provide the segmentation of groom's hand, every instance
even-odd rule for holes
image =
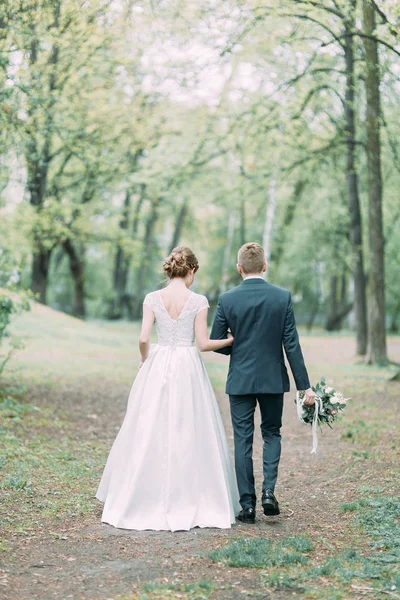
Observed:
[[[306,405],[313,405],[315,402],[315,392],[311,389],[313,388],[309,388],[309,389],[305,391],[305,395],[303,403]]]

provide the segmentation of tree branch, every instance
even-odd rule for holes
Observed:
[[[327,89],[331,91],[338,97],[344,107],[344,100],[336,89],[331,86],[327,84],[322,85],[318,86],[309,91],[301,106],[299,111],[292,117],[293,121],[299,119],[313,97],[317,93],[325,89]]]
[[[315,1],[316,0],[291,0],[293,3],[298,4],[309,7],[321,9],[332,14],[333,14],[341,19],[344,19],[344,14],[338,8],[334,9],[330,7],[323,3]]]

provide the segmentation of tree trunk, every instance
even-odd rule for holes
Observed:
[[[145,193],[146,187],[143,183],[140,187],[140,195],[137,203],[135,208],[132,226],[132,239],[136,239],[137,236],[140,219],[140,215],[143,203],[145,198]]]
[[[109,313],[109,318],[114,319],[120,319],[122,316],[122,310],[123,296],[125,293],[126,281],[125,257],[123,248],[119,245],[116,252],[113,278],[114,290],[115,295],[111,302]]]
[[[286,207],[281,228],[279,233],[276,237],[271,254],[271,262],[274,269],[278,266],[283,254],[284,248],[284,240],[285,230],[289,227],[292,222],[296,212],[296,208],[301,198],[303,192],[306,186],[307,180],[301,179],[295,183],[293,194],[289,199]]]
[[[39,240],[35,240],[34,243],[33,257],[31,277],[31,288],[33,293],[38,295],[38,299],[42,304],[46,304],[46,300],[48,279],[50,260],[52,249],[47,249],[41,244]]]
[[[329,287],[328,308],[326,325],[325,327],[327,331],[331,331],[335,329],[334,324],[336,320],[337,308],[337,276],[335,275],[330,277]]]
[[[306,324],[306,328],[308,332],[311,332],[315,319],[318,314],[320,305],[319,299],[319,295],[317,293],[315,296],[315,300],[312,306],[312,309],[310,313]]]
[[[370,263],[368,287],[369,315],[369,341],[368,362],[384,364],[388,363],[387,354],[385,320],[385,290],[384,267],[384,243],[382,209],[381,143],[380,138],[380,81],[378,47],[376,41],[372,38],[375,34],[375,10],[371,0],[363,0],[363,24],[364,34],[369,37],[363,37],[366,65],[365,81],[367,112],[366,116],[367,134],[368,190],[369,208],[369,233]]]
[[[328,301],[328,313],[325,327],[327,331],[336,331],[341,329],[344,318],[349,314],[353,307],[353,303],[347,302],[347,298],[346,291],[347,293],[346,278],[344,274],[343,274],[341,279],[340,302],[338,298],[339,293],[338,284],[338,279],[337,275],[332,275],[330,282],[330,289]]]
[[[127,290],[128,280],[131,263],[131,254],[124,251],[123,247],[119,244],[115,257],[113,283],[115,295],[110,305],[108,312],[108,318],[112,319],[129,318],[132,311],[131,300]],[[136,240],[139,226],[141,210],[145,196],[144,194],[145,186],[141,186],[140,195],[137,201],[134,211],[131,233],[132,239]],[[120,228],[125,232],[129,226],[129,218],[131,203],[131,191],[127,190],[122,215],[120,222]]]
[[[316,286],[317,290],[314,297],[314,301],[312,305],[312,310],[307,321],[306,326],[307,330],[311,332],[315,319],[319,312],[320,308],[324,301],[324,290],[323,286],[324,274],[324,264],[320,262],[317,262],[316,267]]]
[[[85,311],[84,300],[85,292],[84,287],[85,279],[84,260],[76,251],[70,239],[68,238],[62,242],[63,247],[69,258],[71,274],[74,282],[74,295],[72,307],[72,315],[76,317],[83,318],[85,317]]]
[[[364,263],[362,237],[362,227],[361,212],[358,185],[358,176],[356,162],[356,144],[355,101],[354,45],[352,32],[355,26],[355,20],[356,0],[351,0],[351,11],[349,19],[345,23],[345,46],[346,84],[344,108],[346,127],[345,131],[347,152],[346,161],[346,178],[350,219],[350,239],[354,260],[353,269],[356,336],[356,351],[358,355],[365,355],[367,351],[367,314],[366,291],[366,282],[364,270]]]
[[[150,214],[146,224],[145,234],[143,241],[142,259],[136,281],[135,289],[135,293],[130,302],[130,315],[132,319],[138,319],[141,314],[141,307],[144,295],[144,290],[148,267],[151,256],[150,249],[153,245],[153,237],[154,231],[158,218],[159,209],[162,199],[161,197],[157,197],[152,201]]]
[[[186,198],[185,198],[179,210],[175,224],[173,236],[170,244],[169,251],[170,254],[174,248],[178,246],[179,241],[181,237],[183,226],[188,213],[188,203]]]
[[[240,246],[244,245],[246,242],[246,207],[244,198],[242,198],[240,204]]]
[[[264,249],[266,262],[268,263],[270,259],[271,251],[272,239],[272,235],[276,212],[277,204],[277,193],[276,189],[277,183],[275,174],[272,174],[270,179],[269,194],[269,199],[266,210],[265,222],[263,236],[263,242],[262,244]]]
[[[27,183],[30,203],[36,210],[40,214],[46,195],[49,166],[51,158],[53,119],[52,109],[56,101],[56,97],[53,93],[56,87],[55,67],[58,62],[59,56],[58,41],[54,41],[50,61],[54,68],[50,72],[48,84],[49,88],[49,102],[45,112],[45,122],[40,130],[38,123],[36,99],[29,107],[28,114],[31,122],[28,131],[28,139],[25,156],[27,165]],[[32,292],[39,294],[40,303],[46,303],[49,264],[51,251],[43,247],[39,232],[34,238],[31,283]],[[38,55],[40,43],[33,28],[30,48],[29,65],[33,72],[37,67]],[[56,0],[53,8],[54,12],[54,28],[58,28],[61,7],[60,0]],[[42,134],[44,139],[41,148],[39,140]],[[32,75],[32,79],[35,79],[36,75]]]
[[[394,309],[391,320],[390,328],[390,332],[396,335],[399,331],[399,327],[397,321],[400,314],[400,301],[398,301]]]
[[[122,316],[122,312],[123,298],[126,292],[127,274],[128,274],[127,263],[128,262],[122,245],[118,244],[117,250],[115,258],[113,278],[114,296],[111,302],[108,313],[109,318],[114,319],[120,319]],[[120,229],[125,232],[127,230],[129,223],[129,217],[131,201],[131,191],[127,189],[124,201],[121,218],[119,224]]]
[[[30,199],[30,203],[36,210],[40,216],[40,214],[45,197],[48,171],[48,159],[50,148],[50,143],[47,139],[44,148],[45,155],[43,164],[42,165],[37,142],[33,134],[27,145],[27,183]],[[31,278],[31,288],[34,294],[39,294],[39,302],[46,304],[49,265],[51,251],[43,246],[40,228],[34,233],[33,248],[33,256]]]
[[[231,257],[233,240],[235,232],[236,224],[236,211],[231,210],[229,214],[227,230],[226,241],[224,248],[221,277],[220,281],[219,290],[219,294],[223,293],[226,289],[228,284],[229,276],[229,269],[231,262]]]

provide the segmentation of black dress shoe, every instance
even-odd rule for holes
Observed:
[[[274,494],[271,490],[266,490],[262,495],[262,504],[265,515],[269,516],[278,515],[280,514],[279,505]]]
[[[256,515],[255,509],[251,508],[247,508],[249,509],[242,509],[238,515],[237,514],[237,519],[244,523],[247,523],[254,524]]]

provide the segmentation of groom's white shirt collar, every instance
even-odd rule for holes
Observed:
[[[247,276],[242,280],[244,281],[248,279],[263,279],[264,281],[264,277],[260,276],[255,276],[256,275],[252,276]]]

